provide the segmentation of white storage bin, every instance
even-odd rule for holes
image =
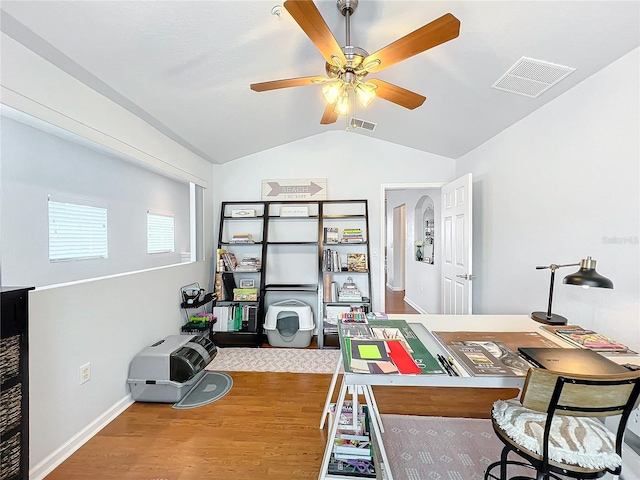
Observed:
[[[315,327],[311,307],[303,302],[296,299],[292,299],[275,303],[269,306],[267,310],[264,327],[270,345],[274,346],[283,347],[303,348],[310,345],[313,333]]]

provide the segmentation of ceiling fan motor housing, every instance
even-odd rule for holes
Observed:
[[[328,63],[325,66],[325,71],[330,78],[337,78],[344,72],[353,72],[359,69],[364,59],[369,55],[367,51],[359,47],[353,46],[344,46],[342,50],[347,60],[347,64],[343,66],[335,65]],[[362,77],[366,75],[367,72],[363,72]]]
[[[348,11],[351,16],[355,11],[358,4],[358,0],[337,0],[337,7],[344,17]]]

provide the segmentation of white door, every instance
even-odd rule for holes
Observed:
[[[472,314],[472,177],[470,173],[442,187],[441,202],[441,245],[442,270],[443,314]]]

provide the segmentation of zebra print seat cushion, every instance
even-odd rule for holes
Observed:
[[[614,469],[622,464],[621,458],[615,451],[615,435],[605,427],[603,423],[593,418],[565,416],[556,414],[553,418],[549,441],[549,458],[554,461],[576,465],[585,468],[597,470]],[[498,400],[493,404],[492,417],[505,434],[524,448],[542,456],[542,441],[547,414],[524,408],[516,398],[504,401]]]

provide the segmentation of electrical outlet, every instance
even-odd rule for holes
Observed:
[[[91,379],[91,364],[87,363],[81,366],[80,367],[80,384],[83,384],[87,382]]]
[[[420,284],[420,291],[423,292],[424,290],[424,285],[422,284]]]

